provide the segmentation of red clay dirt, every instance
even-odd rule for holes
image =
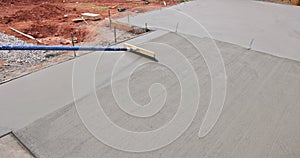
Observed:
[[[125,8],[130,11],[137,13],[144,12],[151,10],[157,9],[162,6],[162,3],[157,0],[150,1],[150,3],[146,4],[141,0],[0,0],[0,7],[1,11],[0,20],[0,30],[4,33],[15,36],[30,43],[36,43],[35,41],[27,38],[10,30],[10,26],[20,31],[30,35],[42,41],[43,42],[38,44],[55,45],[70,44],[70,33],[72,33],[79,43],[84,41],[86,37],[100,21],[88,21],[88,25],[84,22],[74,23],[71,19],[77,18],[81,18],[81,13],[87,12],[100,14],[102,20],[107,17],[109,8],[112,16],[119,17],[126,16],[126,14],[119,14],[116,8]],[[174,0],[165,0],[167,6],[175,4]]]

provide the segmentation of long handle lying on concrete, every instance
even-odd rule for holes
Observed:
[[[123,48],[105,47],[100,47],[94,46],[96,47],[86,46],[41,46],[21,45],[0,45],[0,50],[58,50],[75,51],[89,51],[87,50],[94,51],[131,51],[127,48]]]
[[[150,58],[155,59],[155,55],[154,52],[140,48],[136,46],[128,44],[125,43],[123,48],[111,47],[107,47],[89,46],[50,46],[32,45],[0,45],[0,50],[52,50],[79,51],[127,51],[142,55]]]

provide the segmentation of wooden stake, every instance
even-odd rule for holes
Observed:
[[[127,15],[128,25],[130,22],[129,11],[127,9]]]
[[[70,32],[71,37],[72,45],[75,46],[74,37],[73,39],[73,34],[74,33]],[[76,52],[74,51],[73,55],[74,53],[74,57],[76,57]]]
[[[109,22],[109,24],[110,30],[112,25],[111,16],[110,9],[108,9]]]

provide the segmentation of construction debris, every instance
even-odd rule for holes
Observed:
[[[140,34],[150,31],[146,28],[143,28],[136,26],[125,23],[120,22],[113,20],[111,22],[112,26],[118,28],[116,29],[122,30],[136,34]]]
[[[150,3],[149,0],[143,0],[145,4],[149,4]]]
[[[166,1],[163,1],[164,6],[168,6],[167,5]]]
[[[74,21],[75,23],[84,21],[84,19],[82,18],[75,18],[77,19],[72,19],[73,23]]]
[[[117,8],[118,12],[123,12],[127,9],[125,8],[118,8],[118,10]]]
[[[100,14],[88,13],[82,13],[82,19],[89,20],[95,20],[93,21],[100,20],[101,19]]]
[[[20,34],[30,39],[32,39],[38,41],[39,43],[43,43],[39,40],[38,40],[32,36],[24,33],[18,30],[11,27],[10,29],[15,32]]]

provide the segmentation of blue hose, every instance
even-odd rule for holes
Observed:
[[[107,47],[89,46],[45,46],[37,45],[39,46],[23,45],[0,45],[0,50],[56,50],[73,51],[129,51],[129,49],[127,48],[123,48]]]

